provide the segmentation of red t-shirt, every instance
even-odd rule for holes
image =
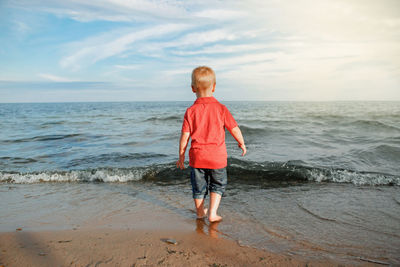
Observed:
[[[227,166],[227,154],[225,142],[225,128],[230,130],[238,125],[227,108],[213,97],[201,97],[196,100],[193,105],[186,110],[182,127],[182,132],[189,132],[192,140],[189,152],[189,165],[195,168],[218,169],[223,168]]]

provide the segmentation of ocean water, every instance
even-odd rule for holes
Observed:
[[[220,208],[224,221],[218,226],[219,233],[248,245],[290,254],[300,254],[310,257],[328,257],[348,261],[370,259],[397,265],[400,261],[400,102],[223,102],[235,117],[243,133],[249,153],[243,158],[234,140],[227,132],[228,168],[228,187]],[[175,168],[181,124],[185,110],[193,102],[123,102],[119,103],[60,103],[0,104],[0,213],[0,229],[12,229],[13,223],[28,217],[43,221],[52,214],[40,215],[27,211],[39,208],[46,201],[47,212],[52,210],[52,203],[57,202],[58,208],[68,209],[72,198],[79,205],[88,204],[95,199],[106,199],[109,193],[118,201],[108,209],[123,210],[119,205],[134,205],[136,197],[180,211],[185,218],[192,218],[193,214],[186,210],[192,208],[188,170],[180,171]],[[97,193],[87,198],[86,186]]]

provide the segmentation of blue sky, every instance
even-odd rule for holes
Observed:
[[[217,79],[216,97],[223,100],[400,100],[400,0],[324,0],[314,1],[308,0],[286,1],[270,0],[260,1],[191,1],[107,0],[91,1],[77,0],[65,1],[45,0],[15,1],[1,0],[0,8],[0,102],[124,101],[161,100],[194,100],[190,88],[190,72],[197,65],[208,65],[216,71]]]

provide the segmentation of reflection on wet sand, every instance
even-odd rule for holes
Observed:
[[[200,219],[196,219],[196,231],[197,233],[207,235],[206,230],[205,232],[205,227],[207,227],[208,233],[209,236],[213,238],[219,238],[221,232],[218,231],[218,226],[220,222],[214,222],[207,224],[207,223],[204,218]]]

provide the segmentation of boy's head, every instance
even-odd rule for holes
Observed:
[[[214,91],[216,82],[216,79],[214,71],[210,68],[206,66],[200,66],[196,68],[195,68],[192,73],[192,88],[194,92],[197,91],[206,91],[210,90]]]

